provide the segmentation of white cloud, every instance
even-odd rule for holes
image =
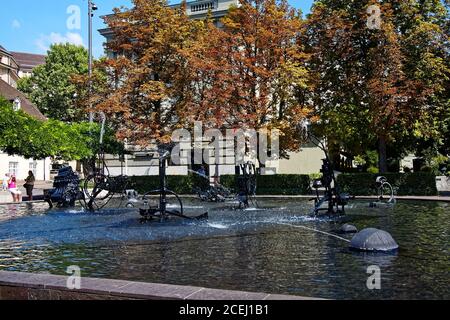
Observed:
[[[42,35],[35,41],[35,45],[43,52],[45,52],[49,50],[50,45],[55,44],[65,43],[69,43],[77,45],[83,45],[83,40],[82,36],[78,33],[68,32],[64,35],[57,33],[53,32],[48,35]]]
[[[19,20],[15,19],[12,21],[12,25],[11,25],[13,29],[17,29],[21,28],[21,24]]]

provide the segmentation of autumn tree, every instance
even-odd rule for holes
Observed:
[[[300,13],[288,5],[286,1],[263,0],[242,2],[242,6],[232,8],[227,16],[221,21],[222,27],[218,29],[209,17],[205,21],[190,20],[186,15],[185,3],[178,9],[169,8],[164,0],[135,0],[133,9],[118,9],[106,21],[115,36],[106,46],[116,56],[97,65],[100,71],[90,80],[96,87],[89,99],[83,99],[81,93],[79,101],[85,105],[94,105],[96,111],[103,111],[118,124],[118,136],[140,145],[147,145],[152,142],[168,142],[174,129],[191,127],[195,121],[203,121],[206,128],[229,129],[241,128],[262,129],[281,129],[282,150],[298,150],[300,138],[296,131],[297,125],[309,112],[296,98],[296,91],[305,87],[308,75],[305,66],[305,58],[298,37],[302,22]],[[82,77],[77,80],[81,88],[86,87],[88,79]]]
[[[192,59],[193,64],[199,77],[197,82],[202,84],[201,88],[207,88],[196,96],[201,98],[193,105],[193,110],[208,110],[203,114],[206,122],[217,128],[249,128],[262,131],[276,129],[280,130],[282,156],[287,156],[288,151],[298,151],[301,140],[297,125],[308,115],[309,110],[296,97],[297,92],[307,86],[308,74],[305,64],[307,57],[304,53],[299,37],[302,22],[301,13],[290,6],[287,1],[265,0],[246,0],[238,7],[232,7],[226,17],[221,20],[221,29],[208,28],[209,33],[203,54]]]
[[[392,144],[409,134],[424,135],[432,134],[438,114],[443,107],[440,97],[448,77],[448,68],[443,60],[449,40],[440,22],[445,21],[445,11],[438,0],[436,6],[424,5],[425,1],[383,1],[379,2],[365,1],[343,1],[325,0],[316,3],[308,20],[308,26],[305,32],[305,40],[308,44],[308,50],[312,55],[310,67],[314,76],[314,90],[311,95],[314,106],[322,121],[322,131],[330,138],[350,150],[360,152],[375,142],[378,146],[379,160],[379,168],[381,172],[387,171],[387,145]],[[377,19],[377,24],[373,27],[367,23]]]
[[[186,58],[191,47],[194,47],[204,26],[203,22],[189,20],[185,12],[185,7],[178,9],[171,8],[165,0],[133,0],[134,7],[130,9],[123,8],[114,10],[114,14],[106,18],[106,23],[114,34],[114,38],[107,44],[107,50],[114,56],[97,64],[97,70],[92,79],[81,77],[74,79],[80,89],[79,103],[85,106],[94,105],[94,112],[104,112],[110,121],[117,125],[117,134],[120,139],[127,139],[131,143],[147,147],[152,143],[165,143],[170,141],[173,130],[183,126],[182,115],[191,95],[187,89],[190,84],[189,62]],[[87,95],[86,87],[90,80],[95,88],[91,95]]]

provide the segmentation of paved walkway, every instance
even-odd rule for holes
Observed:
[[[52,182],[48,182],[38,181],[35,183],[35,187],[33,191],[33,196],[37,198],[42,197],[43,197],[44,193],[44,189],[51,189],[53,184]],[[12,201],[12,197],[9,191],[1,191],[1,188],[0,191],[0,203],[4,204],[5,203],[11,203]],[[22,187],[23,183],[19,183],[19,189],[21,190],[22,194],[22,195],[25,199],[23,200],[26,200],[26,192],[25,188]]]

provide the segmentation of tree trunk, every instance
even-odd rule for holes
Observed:
[[[386,138],[384,137],[380,137],[378,143],[379,166],[379,168],[380,173],[385,173],[388,171],[387,164],[387,147]]]

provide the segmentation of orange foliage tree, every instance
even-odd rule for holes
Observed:
[[[86,106],[93,105],[96,111],[101,111],[116,121],[119,138],[128,138],[130,142],[145,146],[153,142],[167,143],[174,129],[191,127],[194,121],[203,121],[207,128],[230,129],[238,128],[263,129],[279,129],[281,133],[281,149],[285,151],[298,149],[300,140],[296,125],[302,121],[309,111],[296,100],[296,93],[307,85],[308,72],[305,67],[306,57],[298,40],[302,23],[301,14],[289,6],[285,0],[279,1],[272,0],[242,1],[242,6],[231,9],[228,16],[222,20],[223,27],[218,29],[208,17],[205,21],[191,20],[187,17],[185,3],[178,9],[169,8],[165,0],[133,0],[134,7],[130,9],[116,9],[113,15],[107,17],[106,22],[114,35],[106,49],[116,55],[99,63],[93,77],[75,79],[81,88],[91,82],[95,88],[94,93],[88,96],[80,91],[79,101]]]
[[[218,128],[245,128],[263,131],[277,129],[281,132],[280,145],[283,157],[287,155],[287,151],[298,150],[301,142],[298,124],[306,118],[310,111],[304,104],[299,103],[298,92],[304,89],[307,85],[309,75],[305,65],[307,57],[304,53],[299,37],[303,23],[300,12],[289,6],[286,0],[243,0],[240,7],[232,7],[228,15],[221,21],[222,28],[208,28],[209,32],[203,54],[192,60],[199,78],[206,82],[206,90],[196,97],[201,97],[194,109],[208,111],[203,114],[207,123]]]

